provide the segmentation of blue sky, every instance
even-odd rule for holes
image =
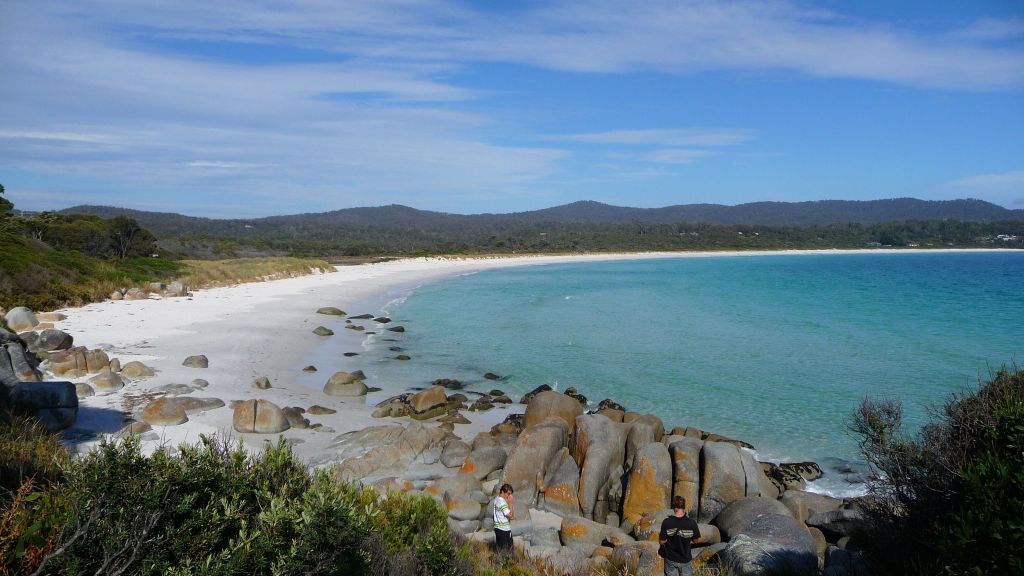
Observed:
[[[82,0],[65,2],[7,0],[0,5],[0,180],[19,209],[40,210],[90,203],[218,217],[247,217],[399,203],[425,209],[462,213],[526,211],[589,198],[618,205],[649,207],[701,202],[731,204],[767,200],[869,199],[910,196],[926,199],[979,198],[1009,207],[1024,207],[1024,5],[1019,0],[960,2],[803,2],[674,0],[481,3],[424,0],[247,2]]]

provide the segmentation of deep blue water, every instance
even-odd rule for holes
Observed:
[[[659,414],[669,426],[687,424],[754,443],[761,458],[784,460],[858,459],[855,439],[845,431],[849,416],[864,396],[901,399],[911,431],[926,421],[928,407],[979,381],[1000,365],[1024,360],[1024,253],[959,253],[743,256],[578,263],[491,270],[422,286],[388,305],[388,314],[409,328],[399,343],[415,360],[408,362],[383,361],[367,365],[373,379],[395,388],[422,385],[441,376],[472,382],[471,389],[488,390],[496,386],[519,394],[545,382],[563,390],[573,385],[595,403],[610,396],[631,410]],[[370,339],[367,345],[369,355],[396,343]],[[487,370],[509,377],[496,384],[481,378]]]

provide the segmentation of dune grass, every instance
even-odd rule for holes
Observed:
[[[231,285],[239,283],[261,281],[307,275],[311,273],[334,271],[334,267],[322,260],[308,258],[286,257],[263,257],[220,260],[184,260],[180,262],[184,267],[178,279],[191,288],[202,288]]]

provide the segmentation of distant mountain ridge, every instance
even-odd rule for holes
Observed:
[[[910,198],[861,201],[830,200],[801,202],[757,202],[733,206],[714,204],[691,204],[652,208],[619,207],[594,201],[581,201],[539,210],[513,213],[464,215],[421,210],[401,205],[349,208],[332,211],[246,219],[215,219],[103,206],[81,205],[65,209],[60,212],[89,214],[107,217],[122,215],[131,217],[161,237],[202,234],[219,235],[245,234],[249,228],[298,230],[307,227],[353,226],[358,227],[408,227],[430,230],[442,230],[452,227],[478,226],[495,227],[567,223],[590,224],[625,224],[634,222],[648,224],[699,223],[720,225],[815,226],[853,223],[867,225],[906,220],[955,220],[971,222],[986,222],[1024,220],[1024,210],[1011,210],[982,200],[972,199],[929,201]]]

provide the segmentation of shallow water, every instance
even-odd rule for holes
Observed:
[[[404,335],[384,333],[366,339],[362,368],[389,390],[425,385],[435,378],[458,378],[481,392],[497,387],[518,395],[544,382],[561,389],[574,386],[594,402],[610,396],[631,410],[658,414],[669,425],[692,426],[749,441],[762,459],[830,461],[836,470],[858,459],[855,439],[845,431],[849,416],[864,396],[902,399],[908,428],[914,429],[927,420],[926,408],[987,376],[990,370],[1024,356],[1021,328],[1024,323],[1024,253],[960,253],[745,256],[576,263],[492,270],[429,284],[399,295],[386,308],[389,315],[409,329]],[[397,345],[414,360],[394,361],[386,347]],[[482,379],[487,370],[507,377],[499,383]],[[829,481],[845,483],[845,475],[833,475]]]

